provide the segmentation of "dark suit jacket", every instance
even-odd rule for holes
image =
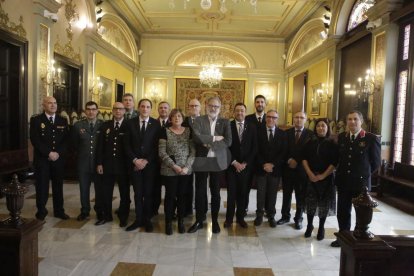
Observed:
[[[63,161],[63,158],[67,149],[69,132],[68,131],[68,125],[66,119],[56,114],[53,126],[49,121],[45,113],[43,113],[38,115],[32,116],[30,120],[30,139],[34,149],[34,165],[40,165],[48,162],[48,156],[50,152],[54,151],[58,153],[60,157],[59,157],[58,161]]]
[[[260,124],[258,120],[257,121],[256,113],[252,113],[254,114],[250,114],[245,117],[245,121],[254,125],[256,128],[257,130],[260,127],[266,127],[266,115],[265,113]]]
[[[286,135],[284,131],[276,127],[275,129],[274,138],[272,141],[269,141],[268,136],[267,128],[260,127],[258,135],[258,147],[256,172],[258,175],[262,175],[266,174],[262,166],[266,163],[272,163],[274,166],[273,170],[272,175],[278,177],[282,176],[282,172],[283,164],[285,160],[286,151],[287,147]]]
[[[306,145],[314,136],[314,132],[308,129],[303,128],[300,138],[296,144],[295,139],[295,127],[286,130],[287,142],[287,152],[285,162],[285,169],[289,176],[294,171],[295,175],[300,177],[306,180],[306,173],[303,167],[302,163],[304,151]],[[288,167],[287,162],[291,158],[297,162],[297,166],[294,170]]]
[[[110,120],[103,123],[100,129],[100,133],[98,139],[97,145],[96,160],[97,165],[102,165],[103,167],[104,174],[123,174],[127,173],[126,159],[124,147],[125,125],[127,120],[124,119],[119,129],[115,131],[114,124],[114,120]]]
[[[344,132],[338,135],[339,157],[339,161],[336,173],[336,184],[339,190],[349,190],[357,192],[361,191],[361,189],[365,184],[370,190],[371,184],[371,173],[375,171],[380,166],[381,158],[381,150],[380,139],[375,135],[361,130],[361,131],[352,144],[351,141],[349,132]]]
[[[228,148],[232,143],[232,138],[229,119],[221,118],[217,118],[214,136],[222,136],[225,138],[220,141],[213,141],[213,137],[211,134],[210,122],[207,114],[196,118],[193,128],[193,139],[196,149],[196,159],[193,166],[195,171],[205,170],[209,171],[208,167],[215,167],[215,164],[208,164],[215,161],[221,170],[226,169],[230,163],[231,156]],[[202,157],[206,157],[210,148],[215,152],[216,158],[199,158]],[[204,165],[203,162],[207,162]],[[208,160],[213,159],[215,160]]]
[[[242,135],[242,141],[240,142],[238,131],[238,127],[235,120],[230,123],[232,135],[232,143],[230,147],[231,157],[231,162],[236,161],[240,163],[247,163],[247,168],[252,169],[257,152],[257,132],[255,126],[245,121],[244,123],[244,127]]]
[[[165,126],[163,127],[162,125],[162,121],[161,123],[160,118],[157,118],[158,123],[159,123],[162,128],[164,128],[169,127],[173,125],[171,123],[168,119],[168,117],[165,123]]]
[[[125,126],[124,145],[125,151],[129,164],[133,165],[133,161],[135,158],[142,159],[146,159],[149,163],[149,165],[156,165],[158,161],[158,143],[161,127],[158,121],[150,116],[144,135],[141,135],[140,131],[140,127],[139,116],[131,119],[124,122]]]

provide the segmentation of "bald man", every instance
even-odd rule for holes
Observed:
[[[68,135],[68,127],[67,120],[56,114],[57,108],[57,103],[54,97],[49,96],[44,98],[42,105],[45,112],[32,116],[30,120],[30,139],[34,149],[34,158],[33,162],[35,173],[36,203],[37,209],[36,218],[43,221],[48,213],[46,208],[49,192],[49,181],[52,180],[52,189],[54,216],[61,219],[66,220],[70,217],[64,212],[63,203],[63,186],[64,164],[64,155],[67,149]]]

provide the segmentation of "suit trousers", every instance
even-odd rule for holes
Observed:
[[[113,174],[113,182],[117,182],[118,184],[119,193],[120,197],[120,203],[118,211],[118,216],[120,220],[127,220],[129,215],[130,209],[131,200],[130,197],[130,178],[128,174],[126,173],[116,173],[118,174]],[[113,190],[112,188],[112,192],[113,194]],[[112,198],[112,193],[111,196]]]
[[[213,221],[218,219],[218,215],[220,207],[220,203],[221,199],[220,194],[220,177],[223,171],[217,172],[196,172],[195,189],[195,196],[196,216],[196,220],[201,223],[205,218],[207,211],[207,180],[210,176],[209,182],[211,197],[211,214]]]
[[[96,188],[95,180],[96,178],[96,173],[86,172],[80,172],[78,173],[79,181],[80,195],[81,209],[81,213],[89,215],[91,207],[90,202],[90,187],[92,182],[94,182]]]
[[[227,171],[227,202],[226,221],[232,222],[235,212],[237,205],[236,218],[238,220],[243,220],[246,207],[246,195],[248,195],[248,189],[251,171],[247,168],[238,173],[232,165]]]
[[[275,207],[276,203],[277,192],[281,177],[276,177],[270,174],[266,174],[264,175],[257,175],[256,179],[257,187],[257,208],[256,212],[257,216],[263,216],[265,210],[268,218],[274,218],[276,211]]]
[[[338,195],[337,216],[339,228],[340,231],[347,230],[349,231],[351,227],[351,222],[352,202],[352,198],[356,197],[361,193],[357,191],[342,190],[338,189]]]
[[[57,161],[44,161],[39,164],[35,164],[36,193],[36,199],[37,213],[41,215],[46,215],[47,213],[46,205],[48,200],[49,192],[49,182],[51,179],[52,185],[52,189],[53,205],[54,215],[60,215],[64,213],[63,202],[64,204],[63,193],[63,184],[64,166],[64,162],[60,157]]]
[[[293,190],[295,191],[296,207],[296,211],[294,219],[296,221],[302,221],[305,206],[306,185],[307,181],[305,177],[299,172],[297,170],[287,169],[285,172],[283,179],[283,200],[282,209],[281,214],[282,212],[282,218],[290,219],[291,215],[290,215],[292,196]]]
[[[153,212],[154,214],[157,213],[161,204],[162,196],[162,185],[164,185],[163,178],[160,174],[160,166],[158,166],[154,179],[154,188],[153,207]]]
[[[157,171],[158,166],[156,165],[147,164],[147,166],[143,170],[137,171],[133,171],[131,175],[131,179],[134,191],[134,199],[135,205],[136,221],[140,224],[144,224],[150,221],[153,213],[153,203],[154,181],[155,175]]]
[[[172,222],[175,206],[177,206],[177,211],[178,219],[182,219],[184,217],[185,209],[185,198],[187,187],[189,181],[190,175],[178,175],[176,176],[163,176],[163,182],[166,188],[164,205],[165,219],[166,223]]]

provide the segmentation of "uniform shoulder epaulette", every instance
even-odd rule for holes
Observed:
[[[30,117],[33,118],[38,117],[39,116],[43,114],[44,113],[38,113],[34,114]]]

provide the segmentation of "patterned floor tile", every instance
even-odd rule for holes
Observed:
[[[250,268],[234,267],[234,275],[237,276],[273,276],[275,275],[272,270],[273,269],[267,268]]]
[[[111,276],[151,276],[153,273],[155,269],[155,264],[130,263],[129,263],[119,262],[114,269],[111,274]]]

